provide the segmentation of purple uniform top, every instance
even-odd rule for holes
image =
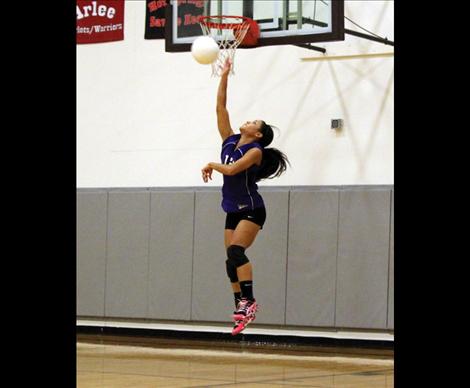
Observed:
[[[258,191],[258,187],[256,183],[256,174],[259,168],[256,164],[243,171],[235,175],[231,176],[223,175],[224,183],[222,189],[222,207],[225,212],[237,212],[256,209],[265,206],[262,198]],[[262,146],[255,142],[241,146],[236,149],[236,146],[241,137],[241,134],[229,136],[222,144],[221,158],[222,164],[232,164],[244,156],[249,149],[254,148],[258,148],[262,150]]]

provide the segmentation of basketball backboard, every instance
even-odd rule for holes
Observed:
[[[197,19],[199,15],[209,16],[224,15],[245,16],[254,19],[260,27],[260,38],[257,46],[264,46],[288,44],[298,44],[344,40],[344,0],[170,0],[166,9],[165,42],[165,51],[170,52],[190,51],[192,42],[198,37],[204,35]]]

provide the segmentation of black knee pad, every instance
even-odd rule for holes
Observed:
[[[245,254],[244,255],[245,248],[237,245],[232,245],[227,248],[227,254],[228,258],[226,261],[226,266],[227,274],[233,284],[234,283],[238,282],[237,268],[249,262],[249,261]]]
[[[249,262],[249,261],[244,252],[245,252],[245,248],[241,246],[235,245],[230,245],[227,249],[227,254],[228,258],[227,262],[233,266],[233,267],[237,268]]]
[[[229,259],[227,259],[226,262],[226,268],[227,274],[232,284],[233,283],[237,283],[238,281],[237,271],[235,267],[229,262]]]

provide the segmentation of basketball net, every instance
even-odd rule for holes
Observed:
[[[219,53],[217,59],[211,64],[212,68],[212,76],[221,76],[221,74],[227,59],[230,59],[231,65],[230,74],[234,75],[234,59],[236,50],[239,46],[246,47],[251,47],[256,46],[259,36],[259,26],[255,21],[249,18],[241,16],[227,16],[221,15],[219,16],[200,16],[199,21],[204,35],[211,37],[216,41],[219,47]]]

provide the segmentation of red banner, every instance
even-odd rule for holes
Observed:
[[[169,2],[168,0],[146,0],[146,16],[145,35],[145,39],[159,39],[164,38],[165,22],[165,9]]]
[[[77,44],[96,43],[124,40],[124,0],[76,0],[76,12],[77,16],[76,37]]]

